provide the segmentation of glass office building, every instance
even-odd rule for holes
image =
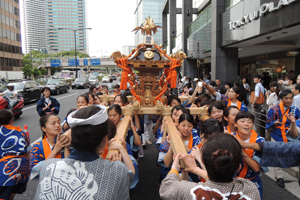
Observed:
[[[165,0],[137,0],[137,7],[135,11],[136,27],[138,26],[142,26],[142,25],[145,20],[149,16],[153,19],[154,23],[159,26],[162,26],[162,19],[161,10]],[[154,36],[154,40],[157,45],[162,44],[162,29],[158,27],[158,30]],[[144,38],[140,31],[137,31],[135,35],[135,45],[137,46],[138,44],[143,42]]]
[[[0,0],[0,71],[20,71],[23,64],[23,60],[22,51],[20,23],[19,8],[19,0],[14,0],[8,1]]]
[[[86,22],[85,9],[86,7],[85,0],[47,0],[43,1],[39,0],[24,0],[24,20],[26,43],[26,53],[34,49],[45,49],[49,52],[69,51],[75,49],[75,44],[74,31],[66,30],[59,30],[56,28],[79,29],[85,29],[76,32],[76,39],[77,51],[83,52],[87,52],[86,35]]]

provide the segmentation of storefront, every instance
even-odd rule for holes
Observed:
[[[295,71],[296,69],[296,62],[298,61],[300,54],[300,49],[297,50],[280,52],[276,53],[266,54],[255,56],[240,59],[240,65],[239,76],[242,78],[246,77],[249,83],[252,88],[254,87],[253,80],[254,75],[257,74],[261,74],[262,76],[263,72],[266,72],[271,77],[272,81],[276,81],[283,76],[286,76],[283,74],[288,74],[291,70]]]
[[[300,64],[299,60],[300,48],[300,1],[296,0],[258,0],[256,1],[250,0],[240,1],[228,8],[222,15],[222,22],[223,26],[222,33],[222,48],[238,48],[238,60],[239,58],[238,74],[241,78],[246,77],[253,90],[254,85],[253,82],[253,76],[256,74],[268,73],[272,80],[275,81],[286,74],[293,70],[298,74],[300,73]]]

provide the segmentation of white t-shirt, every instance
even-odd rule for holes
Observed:
[[[185,141],[184,140],[184,145],[185,143],[187,147],[189,143],[189,140]]]
[[[232,103],[231,101],[231,106],[237,106],[238,103]]]
[[[11,91],[7,89],[7,90],[2,93],[9,95],[8,96],[11,101],[17,101],[17,91],[14,91],[16,90]],[[13,98],[14,94],[16,94],[15,98],[14,96]]]
[[[45,98],[45,106],[49,106],[47,105],[52,102],[51,101],[49,98]]]

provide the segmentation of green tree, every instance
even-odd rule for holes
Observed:
[[[34,77],[35,78],[40,75],[41,75],[41,73],[39,69],[38,68],[34,68],[32,73]]]
[[[25,64],[27,65],[23,65],[25,66],[20,69],[24,72],[23,73],[24,77],[27,78],[31,77],[31,76],[33,73],[32,65],[30,64]]]
[[[47,70],[45,68],[42,68],[40,69],[41,75],[47,75]]]

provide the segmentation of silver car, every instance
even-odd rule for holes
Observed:
[[[99,80],[98,80],[97,76],[90,76],[89,79],[89,83],[92,85],[98,85],[99,84]]]

